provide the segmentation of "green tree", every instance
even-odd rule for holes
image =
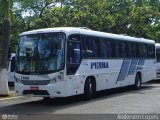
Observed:
[[[15,8],[14,6],[14,11],[16,18],[17,16],[18,21],[20,21],[23,25],[25,30],[29,30],[34,29],[33,22],[34,21],[40,18],[43,19],[43,15],[45,14],[45,9],[52,9],[55,5],[57,2],[57,0],[17,0],[16,3],[17,4]]]
[[[1,44],[2,40],[1,42],[2,37],[1,39],[2,35],[2,29],[3,17],[3,3],[2,2],[4,1],[1,0],[0,3],[0,12],[1,10],[0,15],[0,46],[2,43]],[[0,47],[0,54],[1,52],[1,45]]]
[[[126,34],[131,36],[148,38],[149,39],[153,39],[157,41],[159,40],[160,8],[160,1],[158,0],[150,1],[152,0],[142,0],[144,1],[136,0],[96,0],[98,1],[92,0],[53,0],[35,0],[28,2],[28,0],[19,0],[19,6],[14,11],[16,18],[15,24],[15,31],[19,31],[15,33],[28,30],[35,29],[50,27],[70,26],[79,27],[87,27],[91,29],[119,34]],[[25,15],[27,13],[31,14]]]
[[[2,32],[2,51],[1,53],[3,57],[1,58],[0,65],[0,95],[8,95],[9,93],[8,83],[7,78],[7,69],[8,65],[7,67],[8,59],[8,48],[10,41],[10,0],[3,0],[3,4],[4,14],[2,15],[5,15],[1,17],[3,17]]]
[[[109,30],[114,24],[114,19],[112,15],[110,15],[109,11],[106,10],[108,6],[106,4],[104,0],[95,1],[91,0],[69,0],[71,1],[67,3],[63,2],[63,7],[55,7],[52,9],[46,9],[45,13],[46,13],[43,18],[44,19],[39,19],[37,22],[36,20],[34,25],[36,26],[38,22],[45,23],[41,25],[45,25],[48,24],[53,27],[62,26],[71,26],[80,27],[84,26],[95,30],[105,30],[105,29]]]
[[[157,9],[158,8],[154,6],[152,2],[146,1],[142,1],[144,2],[138,3],[136,4],[131,7],[130,16],[130,31],[129,31],[131,35],[136,36],[148,38],[149,36],[147,35],[150,30],[160,19],[159,17],[158,19],[159,13]]]
[[[13,5],[12,12],[13,10],[12,19],[11,17],[12,25],[11,42],[16,43],[18,39],[18,36],[21,32],[30,30],[34,29],[38,29],[35,27],[38,26],[34,24],[36,20],[37,21],[42,21],[45,13],[44,11],[47,9],[52,9],[55,5],[58,0],[14,0]],[[12,51],[15,51],[15,47],[16,46],[12,47]],[[51,27],[49,26],[43,26],[45,27]],[[41,25],[42,28],[43,25]]]

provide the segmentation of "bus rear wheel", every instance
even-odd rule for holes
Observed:
[[[141,78],[140,74],[137,74],[135,78],[134,90],[135,89],[140,89],[141,87]]]
[[[87,78],[86,83],[85,81],[84,92],[84,98],[85,100],[89,100],[95,96],[95,91],[96,93],[95,88],[95,83],[94,85],[91,78]]]

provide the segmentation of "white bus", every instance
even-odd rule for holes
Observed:
[[[160,43],[156,43],[155,45],[156,47],[156,58],[157,62],[156,65],[157,79],[160,79]]]
[[[15,53],[12,53],[10,58],[8,62],[8,72],[7,70],[8,74],[7,72],[7,78],[9,83],[14,83],[14,76],[15,62]]]
[[[62,28],[51,28],[35,30],[21,33],[19,37],[19,41],[17,49],[16,58],[15,84],[15,88],[17,95],[22,95],[33,94],[33,96],[39,96],[45,98],[64,97],[82,94],[84,94],[85,98],[89,99],[94,96],[97,91],[131,85],[138,89],[142,86],[140,84],[156,78],[155,63],[156,62],[155,55],[155,43],[153,40],[149,40],[142,38],[138,38],[95,31],[87,29],[67,27]]]

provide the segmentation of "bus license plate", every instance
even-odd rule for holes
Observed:
[[[35,86],[30,87],[31,90],[39,90],[39,87]]]

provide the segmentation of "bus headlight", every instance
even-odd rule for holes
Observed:
[[[64,79],[64,72],[60,72],[57,77],[60,81],[63,81]]]
[[[57,79],[56,81],[57,77],[54,78],[50,80],[50,84],[52,84],[56,83]]]
[[[64,80],[64,73],[62,72],[60,72],[56,77],[50,80],[50,84],[56,83],[60,82]]]

